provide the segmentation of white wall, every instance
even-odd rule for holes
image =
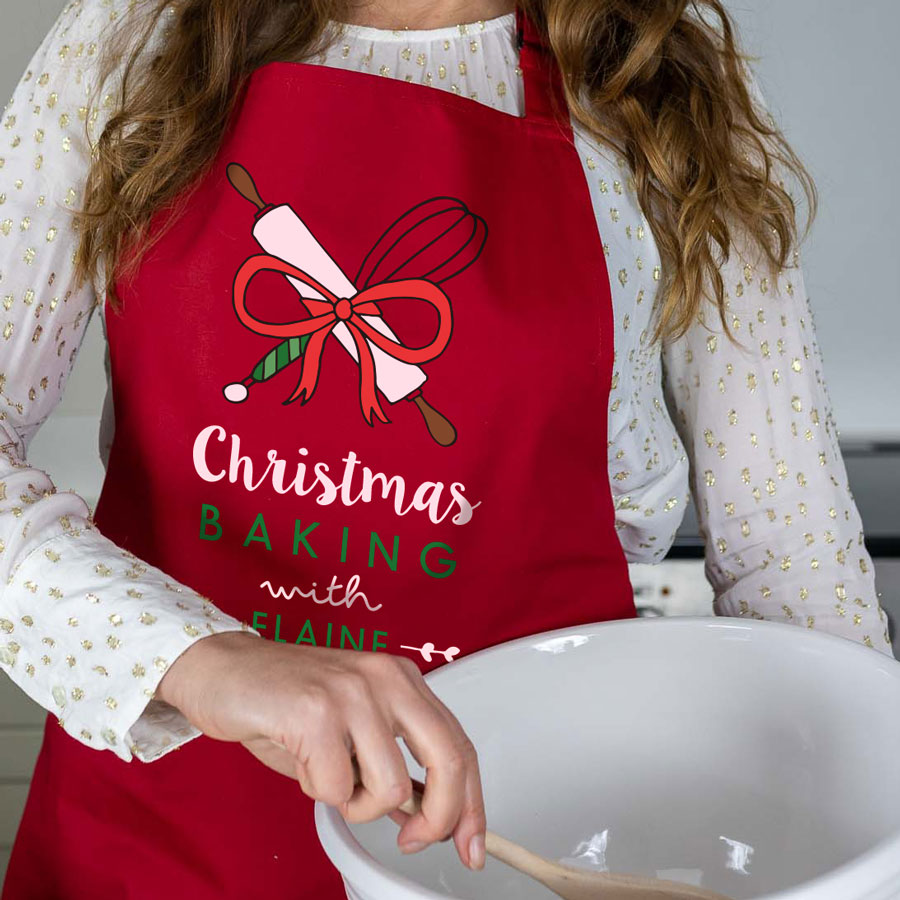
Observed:
[[[896,275],[900,241],[900,194],[893,164],[900,141],[900,118],[895,113],[900,63],[894,40],[900,29],[900,4],[895,0],[859,0],[850,6],[845,0],[728,0],[750,51],[762,58],[756,65],[768,103],[817,180],[821,191],[821,213],[805,248],[805,272],[825,359],[825,371],[843,438],[875,437],[900,439],[900,405],[893,393],[893,382],[900,379],[900,278]],[[61,487],[75,487],[94,497],[101,469],[93,462],[96,424],[102,397],[102,343],[97,321],[91,329],[61,408],[34,441],[33,459],[54,474]],[[8,96],[31,54],[61,8],[62,0],[0,0],[0,96]],[[56,455],[59,447],[68,448],[65,461]]]
[[[896,113],[900,71],[896,40],[900,27],[900,3],[893,0],[731,0],[726,4],[739,21],[748,50],[763,58],[756,64],[766,100],[819,184],[821,211],[805,249],[804,271],[824,354],[825,372],[842,437],[900,437],[900,408],[894,383],[900,378],[900,279],[896,276],[900,250],[900,185],[896,172],[900,122]]]
[[[103,341],[99,318],[95,315],[73,373],[63,402],[34,439],[29,455],[34,464],[47,470],[60,489],[76,489],[92,506],[97,498],[103,474],[97,451],[97,431],[105,388],[103,369]],[[0,103],[5,104],[34,52],[65,4],[62,0],[0,0]]]

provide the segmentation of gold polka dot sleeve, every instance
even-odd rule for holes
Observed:
[[[691,459],[691,485],[706,546],[706,573],[716,593],[715,612],[720,615],[769,619],[838,634],[890,654],[885,617],[877,601],[872,563],[864,545],[861,520],[848,485],[799,256],[796,249],[787,268],[772,275],[748,241],[737,240],[737,252],[721,267],[728,298],[727,321],[741,346],[734,345],[723,332],[717,313],[708,307],[705,316],[683,337],[663,349],[668,395],[676,423]],[[751,83],[758,102],[763,102],[755,81]]]
[[[86,504],[73,493],[57,492],[48,474],[29,466],[26,453],[30,439],[58,402],[97,299],[91,286],[75,287],[72,276],[73,234],[70,211],[79,203],[89,154],[85,122],[102,125],[103,110],[89,106],[102,32],[113,16],[123,13],[127,0],[85,0],[68,5],[32,60],[5,111],[0,132],[0,506],[0,667],[35,701],[55,714],[68,734],[92,748],[110,749],[123,759],[152,760],[198,734],[176,710],[152,699],[157,683],[173,660],[191,644],[211,633],[244,627],[194,592],[133,557],[102,536],[92,524]]]

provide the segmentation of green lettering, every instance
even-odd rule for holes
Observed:
[[[251,542],[260,542],[265,544],[267,550],[271,551],[271,544],[268,535],[263,515],[261,512],[257,516],[243,544],[246,548]],[[256,535],[258,529],[260,533]]]
[[[445,565],[445,569],[438,571],[430,567],[427,557],[429,551],[434,548],[441,548],[452,554],[454,550],[448,545],[441,542],[431,542],[423,547],[420,556],[420,563],[422,568],[425,573],[434,578],[445,578],[450,576],[456,568],[456,561],[444,558],[441,558],[437,561]]]
[[[352,635],[346,626],[341,626],[341,633],[340,646],[342,650],[345,645],[345,637],[355,650],[360,650],[363,648],[364,634],[364,628],[361,628],[359,634],[359,643],[357,644],[353,639]]]
[[[268,614],[267,613],[254,611],[253,616],[252,627],[256,630],[266,630],[267,626],[258,623],[259,617],[267,618]]]
[[[393,554],[389,556],[384,545],[376,532],[371,532],[370,540],[369,567],[374,567],[374,561],[376,543],[386,561],[391,571],[397,571],[397,561],[399,546],[399,536],[395,534],[393,545]]]
[[[280,638],[280,626],[281,616],[276,614],[276,623],[274,640],[277,642],[281,642],[286,643],[284,639]]]
[[[316,642],[310,620],[307,619],[295,643],[295,644],[306,643],[316,646]]]
[[[317,555],[313,550],[307,540],[307,535],[319,526],[318,522],[313,523],[301,532],[301,520],[295,520],[295,529],[293,547],[293,555],[297,555],[300,543],[302,543],[310,557],[314,559],[317,558]]]
[[[377,652],[379,649],[383,649],[387,647],[386,643],[382,643],[378,641],[379,636],[387,637],[387,632],[375,631],[373,634],[373,641],[372,648],[373,652]]]
[[[215,541],[219,540],[222,535],[222,526],[218,524],[219,516],[219,511],[215,506],[207,504],[203,504],[201,510],[200,540]],[[213,534],[208,531],[210,527],[214,529]]]

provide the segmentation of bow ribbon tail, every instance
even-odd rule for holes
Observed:
[[[390,423],[380,404],[376,389],[375,367],[374,360],[368,343],[354,321],[347,321],[348,328],[354,339],[359,357],[360,385],[360,402],[362,414],[368,425],[373,426],[373,414],[382,422],[386,424]]]
[[[286,405],[300,399],[302,406],[311,399],[316,389],[321,369],[322,356],[325,342],[335,323],[332,321],[331,325],[319,329],[311,334],[304,355],[300,378],[293,392],[283,404]]]

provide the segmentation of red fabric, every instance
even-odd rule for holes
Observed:
[[[536,632],[635,614],[626,564],[616,533],[606,462],[608,397],[613,359],[612,307],[602,245],[567,120],[552,118],[562,101],[554,71],[527,34],[522,56],[528,114],[519,119],[461,97],[381,77],[306,64],[269,64],[255,73],[210,174],[199,185],[184,214],[149,252],[134,283],[123,285],[124,313],[108,312],[117,432],[96,521],[107,535],[275,640],[326,643],[412,656],[425,670],[489,645]],[[86,749],[53,723],[48,728],[2,898],[298,898],[340,900],[342,881],[317,843],[311,803],[290,780],[269,771],[240,747],[201,738],[151,764],[125,764],[111,753]],[[321,335],[314,369],[307,355],[261,381],[247,374],[311,313],[282,273],[261,273],[245,291],[249,329],[239,319],[244,293],[233,294],[235,272],[261,250],[250,230],[294,210],[360,293],[372,322],[387,321],[404,347],[426,347],[453,322],[444,351],[422,365],[428,381],[410,391],[410,400],[423,398],[451,421],[457,437],[442,444],[432,438],[414,401],[389,404],[390,424],[360,416],[360,396],[374,395],[371,352],[360,367],[335,336],[349,312],[326,295],[318,304],[333,319]],[[247,167],[268,206],[258,212],[225,181],[227,163]],[[254,491],[228,479],[233,434],[253,465]],[[304,494],[273,487],[272,449],[286,464],[283,489],[305,461]],[[285,402],[310,371],[318,375],[304,402]],[[440,319],[421,297],[447,299]],[[325,464],[335,490],[316,477],[315,463]],[[423,283],[372,287],[402,276]],[[208,441],[194,457],[197,435],[210,428]],[[282,332],[258,328],[258,322],[282,323]]]

